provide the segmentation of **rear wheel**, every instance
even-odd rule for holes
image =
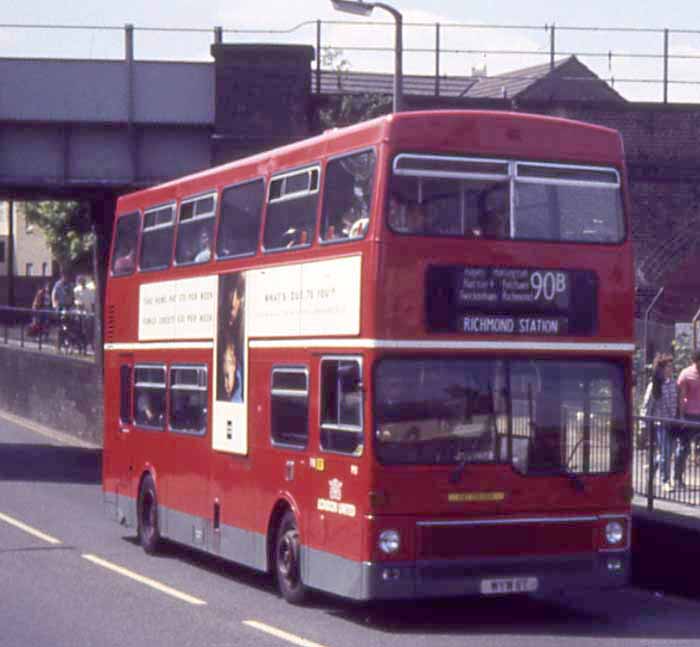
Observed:
[[[307,590],[302,581],[301,574],[299,532],[294,514],[289,509],[283,516],[278,528],[275,547],[275,569],[278,586],[281,594],[286,601],[293,604],[301,604],[306,596]]]
[[[155,484],[152,477],[147,474],[144,478],[140,489],[138,503],[138,535],[139,541],[145,552],[152,554],[158,551],[161,541],[161,537],[158,522],[158,508]]]

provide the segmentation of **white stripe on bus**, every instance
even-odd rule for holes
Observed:
[[[483,350],[506,351],[510,350],[537,351],[606,352],[634,352],[636,346],[632,343],[558,342],[512,341],[472,341],[392,340],[357,338],[301,338],[297,339],[279,339],[253,340],[249,342],[251,348],[272,349],[307,348],[379,349],[432,350]],[[213,349],[213,342],[135,342],[131,343],[111,343],[104,346],[105,351],[147,350],[160,350]]]

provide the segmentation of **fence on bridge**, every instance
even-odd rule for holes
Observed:
[[[599,76],[633,100],[700,102],[700,30],[639,27],[542,25],[520,25],[412,22],[403,22],[405,73],[432,76],[435,96],[445,92],[450,77],[487,78],[531,66],[554,63],[557,59],[575,55]],[[105,59],[117,58],[151,60],[209,60],[210,42],[260,42],[261,36],[269,41],[313,45],[317,51],[313,90],[321,92],[322,69],[343,73],[351,69],[387,73],[393,69],[393,22],[380,21],[308,20],[287,28],[174,28],[151,26],[0,24],[0,56]],[[26,38],[28,32],[36,34],[39,38]]]

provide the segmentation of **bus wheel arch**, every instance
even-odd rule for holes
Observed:
[[[141,477],[138,491],[137,506],[137,534],[139,542],[146,553],[153,554],[157,552],[161,544],[161,536],[158,519],[158,502],[155,481],[151,473],[147,470]]]

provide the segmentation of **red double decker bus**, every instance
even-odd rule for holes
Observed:
[[[567,590],[621,586],[629,580],[631,394],[634,290],[623,150],[619,135],[612,130],[562,119],[496,112],[436,111],[400,113],[349,127],[122,197],[118,202],[105,312],[104,497],[110,516],[135,529],[146,552],[156,550],[162,538],[185,544],[276,575],[283,597],[300,603],[308,587],[360,600]]]

